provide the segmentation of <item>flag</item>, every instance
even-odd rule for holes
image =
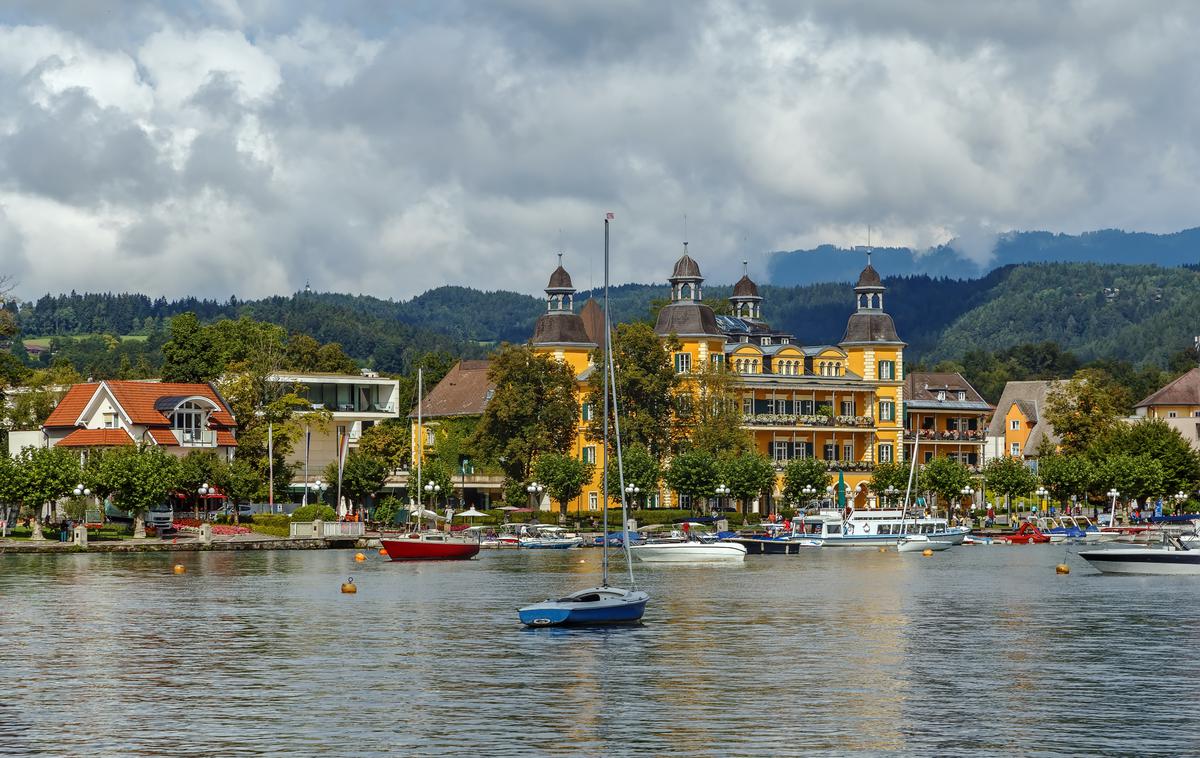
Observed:
[[[615,218],[614,213],[610,212],[606,212],[606,220],[614,220]]]
[[[339,433],[338,466],[339,486],[341,480],[346,458],[348,454],[349,436],[348,430],[344,427],[339,427]]]

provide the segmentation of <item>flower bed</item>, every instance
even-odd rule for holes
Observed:
[[[246,534],[250,534],[252,530],[246,527],[223,524],[212,524],[211,526],[213,535],[228,536],[233,536]],[[195,533],[199,533],[200,527],[203,522],[197,519],[191,518],[174,519],[173,525],[176,529],[182,532]]]

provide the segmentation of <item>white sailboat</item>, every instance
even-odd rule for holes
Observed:
[[[948,550],[954,543],[949,540],[942,541],[931,539],[927,534],[906,533],[906,521],[908,512],[910,495],[912,490],[918,456],[920,434],[915,439],[908,480],[901,517],[901,536],[896,544],[897,552],[904,553],[924,552],[925,550],[936,551]]]

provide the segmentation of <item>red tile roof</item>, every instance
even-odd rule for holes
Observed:
[[[86,405],[94,395],[99,383],[80,383],[72,386],[63,397],[47,419],[44,425],[46,427],[70,427],[75,425],[76,421]]]
[[[170,446],[179,445],[178,441],[174,435],[170,430],[161,428],[151,428],[146,431],[150,438],[154,440],[157,444],[165,446]]]
[[[58,442],[57,446],[74,447],[103,447],[131,445],[135,442],[124,429],[77,429]]]
[[[237,446],[237,442],[232,431],[218,430],[216,435],[217,445],[231,447]]]
[[[482,414],[495,386],[488,378],[490,362],[486,360],[463,360],[458,362],[435,387],[425,396],[422,406],[423,418],[478,415]],[[417,414],[415,406],[410,414],[410,418],[416,418]]]
[[[172,383],[112,380],[105,382],[113,396],[134,424],[153,426],[170,425],[170,419],[155,406],[159,400],[200,396],[218,405],[219,409],[212,414],[210,424],[216,428],[236,426],[236,421],[224,401],[210,384],[200,383]],[[44,427],[67,427],[74,426],[80,415],[96,393],[100,383],[83,383],[72,386],[45,422]]]

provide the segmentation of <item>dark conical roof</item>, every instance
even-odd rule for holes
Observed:
[[[759,297],[757,285],[746,275],[744,275],[735,285],[733,289],[733,297]]]
[[[882,287],[881,277],[869,262],[861,273],[855,288],[872,287]]]
[[[536,321],[534,333],[531,343],[535,345],[584,345],[595,348],[596,344],[588,333],[580,316],[575,313],[545,313]]]
[[[547,289],[574,289],[570,275],[560,264],[551,275]]]
[[[892,319],[888,314],[880,312],[874,313],[859,312],[850,316],[844,336],[839,344],[870,343],[904,344],[898,336]]]
[[[701,278],[701,273],[697,262],[685,253],[682,257],[677,260],[673,270],[672,279],[679,278]]]

